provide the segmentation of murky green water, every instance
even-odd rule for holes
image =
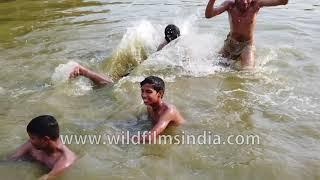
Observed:
[[[256,35],[256,57],[258,65],[255,72],[237,72],[217,66],[217,53],[228,31],[227,15],[208,20],[204,18],[205,1],[154,0],[118,1],[109,0],[93,1],[67,0],[61,1],[19,0],[0,0],[0,140],[0,158],[3,159],[28,138],[24,128],[33,117],[42,114],[52,114],[59,120],[62,134],[97,134],[114,133],[126,130],[134,132],[151,127],[141,116],[144,112],[144,107],[141,102],[138,82],[148,75],[157,75],[164,78],[167,86],[165,99],[178,107],[188,122],[184,127],[169,129],[168,134],[178,133],[199,134],[205,130],[224,136],[232,134],[254,134],[260,136],[260,145],[116,145],[70,145],[71,149],[79,155],[79,159],[75,166],[64,174],[60,179],[245,179],[277,179],[281,180],[292,179],[320,180],[320,130],[319,90],[320,86],[319,64],[320,40],[320,4],[318,0],[290,1],[288,6],[262,9],[258,17]],[[132,69],[135,65],[140,63],[129,76],[120,80],[114,86],[97,89],[91,87],[90,82],[80,78],[71,82],[63,82],[64,73],[58,66],[72,61],[76,61],[99,72],[111,75],[120,75],[125,72],[121,67]],[[37,164],[29,162],[0,162],[1,179],[34,179],[45,173],[46,169]],[[154,53],[161,40],[163,28],[169,23],[176,23],[180,28],[183,35],[179,41],[171,44],[160,52]],[[130,60],[131,66],[126,66]]]

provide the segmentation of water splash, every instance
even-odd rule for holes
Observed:
[[[210,74],[214,74],[216,71],[220,71],[223,69],[217,65],[219,59],[217,53],[217,49],[220,44],[214,34],[199,34],[195,32],[190,32],[189,34],[183,35],[179,38],[173,41],[166,46],[160,51],[152,55],[138,67],[135,71],[135,75],[147,75],[156,74],[164,76],[192,76],[197,77],[202,76],[206,76]]]
[[[120,43],[110,58],[107,59],[103,65],[103,69],[114,79],[119,79],[132,71],[136,67],[140,64],[152,53],[156,51],[158,45],[160,44],[161,40],[159,29],[157,26],[152,24],[148,21],[144,21],[136,22],[133,27],[129,27],[123,37]]]
[[[60,64],[57,68],[56,66],[55,71],[53,74],[51,78],[54,85],[58,87],[59,87],[60,91],[64,92],[65,94],[79,96],[86,94],[91,90],[92,90],[92,86],[91,81],[83,77],[80,77],[72,81],[69,81],[69,78],[70,74],[73,70],[73,69],[79,64],[74,61],[69,61],[69,62],[65,64]],[[66,83],[66,82],[71,82],[67,84]]]
[[[73,61],[69,61],[69,62],[65,64],[61,64],[57,67],[55,68],[55,72],[53,74],[51,78],[52,80],[55,84],[60,83],[66,82],[69,78],[70,74],[73,70],[73,69],[79,64]]]

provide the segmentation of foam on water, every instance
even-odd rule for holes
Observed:
[[[173,22],[180,28],[181,36],[167,45],[161,51],[155,52],[158,46],[164,39],[164,33],[163,31],[167,24],[156,24],[146,20],[142,20],[138,22],[134,22],[132,26],[128,27],[119,44],[116,48],[111,57],[107,59],[103,65],[104,71],[116,80],[119,79],[126,74],[131,73],[128,77],[122,79],[119,83],[127,81],[141,81],[146,75],[156,75],[161,77],[167,81],[173,81],[177,77],[183,76],[202,77],[214,74],[220,72],[230,71],[230,68],[223,67],[217,64],[223,59],[217,54],[223,44],[224,37],[217,36],[214,32],[206,33],[199,33],[196,24],[199,19],[198,16],[192,15],[186,18],[176,18]],[[69,78],[70,73],[77,63],[72,60],[66,64],[59,65],[52,76],[52,81],[56,84],[66,82]],[[265,71],[271,73],[275,69],[265,69],[264,66],[277,57],[277,53],[272,49],[269,51],[264,50],[258,54],[256,71],[252,74],[259,73]],[[91,85],[82,80],[78,80],[74,85],[76,90],[75,94],[80,94],[91,89]]]
[[[142,43],[144,47],[147,52],[151,52],[155,51],[158,45],[161,41],[161,37],[162,33],[160,33],[159,25],[154,25],[150,22],[146,20],[142,20],[142,21],[133,23],[133,26],[129,27],[126,32],[123,36],[119,45],[118,46],[117,50],[124,49],[128,49],[128,47],[131,47],[133,42],[138,41]]]
[[[129,27],[126,32],[123,36],[119,44],[116,48],[110,57],[106,59],[102,66],[105,72],[106,71],[114,80],[119,79],[123,76],[129,73],[142,62],[152,53],[156,51],[158,45],[161,41],[161,36],[157,26],[150,23],[149,21],[144,20],[139,22],[135,22],[133,26]]]
[[[70,74],[73,70],[73,69],[79,64],[74,61],[69,61],[69,62],[65,64],[60,64],[57,68],[56,66],[55,71],[51,77],[53,83],[56,87],[60,87],[62,91],[69,95],[83,95],[92,90],[92,86],[91,81],[83,77],[80,77],[71,81],[70,82],[69,86],[64,86],[66,82],[68,82]]]
[[[107,69],[113,77],[114,70],[119,71],[120,68],[129,69],[134,72],[129,76],[142,76],[146,74],[157,74],[160,76],[170,76],[172,77],[184,75],[197,77],[200,76],[205,76],[225,69],[216,65],[219,59],[216,53],[220,47],[222,40],[212,33],[208,34],[198,34],[196,23],[199,18],[194,15],[192,15],[186,18],[178,18],[173,21],[180,29],[181,33],[181,37],[165,46],[163,50],[155,52],[159,44],[164,41],[164,29],[167,24],[153,24],[146,20],[134,23],[133,27],[128,28],[114,54],[113,58],[107,62],[111,68]],[[149,56],[146,61],[142,58],[139,48],[142,48],[145,55]],[[134,64],[129,67],[124,67],[129,65],[127,64]],[[125,73],[121,71],[120,76]],[[135,62],[131,62],[133,58]]]
[[[227,69],[221,67],[217,65],[219,61],[219,57],[216,52],[220,44],[218,38],[215,37],[214,34],[198,34],[194,32],[186,35],[183,35],[178,39],[170,43],[166,46],[160,51],[151,55],[150,57],[134,70],[134,75],[147,75],[156,74],[162,76],[191,76],[195,77],[206,76],[214,73],[218,71],[223,71]]]
[[[52,80],[55,84],[60,83],[66,82],[69,78],[70,74],[77,65],[79,63],[77,63],[73,61],[69,61],[69,62],[65,64],[61,64],[57,67],[55,68],[55,72],[53,74],[51,78]]]
[[[172,22],[179,27],[181,32],[181,36],[167,45],[160,52],[155,52],[158,46],[164,39],[164,33],[163,31],[167,24],[155,24],[147,20],[143,20],[138,22],[134,22],[132,27],[129,27],[123,37],[120,43],[113,54],[112,58],[107,61],[108,68],[106,70],[109,75],[119,80],[124,75],[130,73],[130,76],[141,76],[150,75],[169,76],[173,77],[186,76],[200,77],[205,76],[219,72],[230,71],[230,68],[222,67],[217,63],[224,59],[217,55],[223,44],[224,37],[219,37],[213,32],[199,34],[197,24],[201,17],[195,15],[191,15],[187,18],[179,16]],[[257,58],[257,65],[256,72],[261,71],[273,71],[275,70],[263,68],[265,65],[277,57],[277,53],[273,50],[268,51],[262,50]]]

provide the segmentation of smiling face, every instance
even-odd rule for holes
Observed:
[[[141,87],[141,96],[143,101],[145,105],[150,105],[150,106],[155,104],[161,101],[161,98],[163,94],[163,91],[160,91],[158,92],[154,89],[153,84],[147,84],[149,83],[145,84]]]
[[[235,0],[235,4],[239,10],[243,12],[247,10],[249,7],[252,1],[253,0]]]

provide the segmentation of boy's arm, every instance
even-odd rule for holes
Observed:
[[[72,165],[74,161],[67,162],[66,158],[61,158],[54,166],[51,171],[47,174],[41,177],[40,179],[52,179],[60,175],[61,175],[61,173]]]
[[[165,40],[164,42],[163,42],[158,46],[157,51],[163,50],[161,49],[168,44]]]
[[[288,0],[257,0],[260,7],[267,6],[271,6],[286,5],[288,2]]]
[[[9,157],[10,160],[17,160],[22,157],[28,154],[30,149],[32,148],[32,146],[30,142],[28,141],[22,145],[18,148],[17,149],[14,154]]]
[[[220,6],[216,7],[214,7],[215,0],[209,0],[209,1],[206,8],[205,15],[206,18],[210,18],[218,15],[224,12],[230,8],[232,6],[233,2],[231,1],[227,1],[223,2]]]
[[[153,137],[156,136],[156,137],[163,132],[171,121],[173,117],[173,113],[171,112],[167,112],[163,115],[162,115],[158,121],[150,131],[150,133],[143,137],[141,138],[144,139],[147,141],[151,141],[156,138]]]
[[[92,81],[97,85],[105,85],[112,84],[113,82],[112,80],[105,76],[97,73],[86,68],[78,64],[73,70],[70,74],[70,78],[74,78],[78,76],[84,76],[88,78]]]

